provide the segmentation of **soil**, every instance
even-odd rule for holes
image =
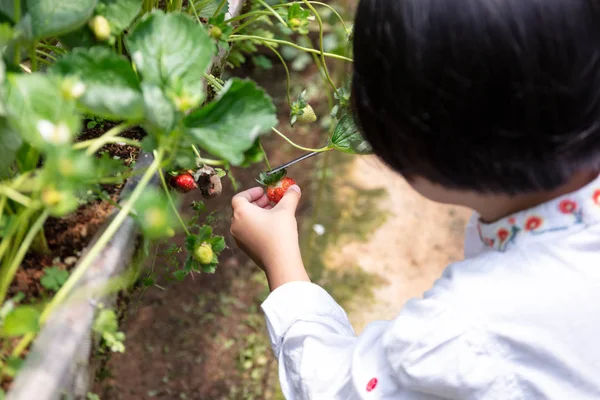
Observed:
[[[126,352],[112,356],[105,370],[101,372],[94,391],[102,399],[265,399],[272,398],[277,391],[275,362],[265,336],[263,319],[259,311],[260,304],[268,293],[256,267],[235,245],[228,227],[231,214],[230,199],[236,191],[228,180],[223,179],[223,194],[216,199],[206,200],[207,210],[204,216],[210,216],[216,234],[224,235],[229,248],[223,252],[216,273],[188,276],[184,282],[175,282],[163,273],[169,261],[162,255],[166,246],[159,249],[157,258],[151,261],[151,269],[157,273],[158,285],[134,296],[122,327],[126,335]],[[287,135],[291,132],[287,120],[289,112],[285,102],[284,72],[276,69],[263,76],[253,76],[271,95],[279,111],[280,126]],[[289,170],[289,174],[303,187],[303,196],[306,200],[298,210],[298,216],[311,215],[311,172],[319,158],[315,157]],[[273,167],[304,154],[271,135],[263,144]],[[308,147],[322,146],[327,134],[317,128],[296,129],[290,137]],[[264,164],[257,164],[248,169],[233,171],[240,190],[257,185],[255,179],[264,168]],[[186,204],[203,200],[199,190],[186,195],[181,203]],[[325,103],[314,102],[317,112],[327,113]],[[312,71],[306,71],[306,80],[319,79]],[[176,237],[174,243],[182,245],[184,237]],[[178,254],[178,264],[183,263],[185,254]],[[270,82],[278,82],[274,87]]]
[[[59,218],[49,217],[44,226],[44,231],[50,251],[48,254],[39,254],[31,252],[26,256],[9,289],[9,297],[21,292],[25,294],[27,301],[34,301],[50,294],[39,282],[44,273],[44,268],[52,266],[68,270],[74,267],[82,251],[87,245],[113,209],[113,204],[117,199],[123,184],[117,185],[100,185],[98,189],[103,193],[102,198],[93,199],[65,217]],[[100,148],[99,154],[106,153],[111,157],[121,159],[124,165],[130,166],[135,160],[139,152],[138,148],[129,145],[113,143]],[[83,133],[78,137],[78,141],[82,141],[95,138],[100,136],[117,124],[106,121],[92,128],[85,129]],[[131,128],[120,135],[132,139],[142,139],[145,133],[139,128]]]

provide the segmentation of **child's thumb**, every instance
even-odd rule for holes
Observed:
[[[297,185],[291,185],[288,189],[281,200],[277,205],[277,208],[295,212],[301,197],[301,188]]]

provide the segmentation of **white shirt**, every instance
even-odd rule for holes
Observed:
[[[408,400],[441,399],[538,399],[575,400],[600,399],[600,178],[578,191],[488,225],[479,223],[476,215],[469,223],[465,246],[465,260],[449,266],[422,299],[411,299],[394,320],[371,322],[360,336],[356,336],[343,309],[319,286],[306,282],[290,282],[274,290],[263,304],[273,349],[279,363],[279,375],[283,392],[287,399],[404,399]]]

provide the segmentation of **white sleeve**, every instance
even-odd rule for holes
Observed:
[[[396,393],[397,389],[392,370],[385,354],[382,337],[390,322],[377,322],[370,324],[360,336],[356,336],[343,309],[319,286],[306,282],[290,282],[274,290],[262,306],[266,316],[268,330],[272,346],[279,363],[279,375],[283,393],[288,400],[309,399],[348,400],[366,398],[381,399],[384,393]]]
[[[271,293],[263,305],[272,346],[279,363],[279,376],[283,393],[288,400],[311,399],[343,400],[362,399],[504,399],[522,399],[516,387],[511,371],[507,371],[503,362],[504,354],[496,354],[494,343],[483,327],[473,323],[478,318],[467,310],[455,311],[430,292],[424,298],[409,301],[395,320],[371,322],[360,336],[355,335],[345,312],[322,287],[306,282],[293,282],[283,285]]]

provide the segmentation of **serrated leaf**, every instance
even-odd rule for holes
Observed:
[[[216,156],[224,159],[237,166],[244,162],[245,152],[252,148],[257,138],[277,124],[275,108],[269,96],[253,82],[237,79],[233,79],[228,82],[217,100],[190,114],[185,121],[187,132],[193,142],[199,144],[202,148]]]
[[[185,239],[185,245],[186,249],[190,252],[193,252],[197,246],[199,242],[197,235],[187,235]]]
[[[108,20],[111,27],[111,33],[114,35],[119,35],[126,29],[129,27],[141,10],[142,6],[142,0],[100,0],[96,10],[96,14],[104,16]]]
[[[212,262],[214,263],[203,265],[201,265],[201,268],[202,272],[207,273],[211,273],[209,274],[215,273],[218,265],[217,262]]]
[[[140,120],[144,114],[144,102],[138,78],[129,61],[125,58],[116,54],[104,47],[95,47],[88,49],[77,49],[56,62],[51,71],[66,77],[72,77],[81,81],[86,86],[83,94],[78,100],[87,113],[97,115],[104,118],[133,121]]]
[[[202,225],[204,226],[200,227],[199,232],[197,235],[197,243],[201,243],[211,238],[212,234],[213,231],[211,226],[207,225]]]
[[[23,306],[16,308],[5,317],[2,329],[2,336],[9,337],[21,336],[30,333],[36,333],[39,329],[39,321],[40,313],[36,308],[29,306]]]
[[[23,139],[40,150],[48,150],[48,144],[54,144],[58,145],[65,142],[70,142],[70,137],[80,130],[81,124],[80,118],[76,111],[74,102],[63,97],[56,78],[43,74],[27,74],[9,75],[8,80],[6,100],[7,117],[12,127],[18,131]],[[54,126],[60,126],[62,134],[55,137],[47,133]],[[65,136],[71,136],[64,140]]]
[[[173,271],[173,276],[179,281],[183,281],[188,274],[189,273],[183,270],[178,270],[174,272]]]
[[[24,19],[27,21],[23,25],[29,27],[26,31],[30,40],[37,40],[46,37],[63,35],[84,25],[92,15],[97,4],[97,0],[27,0],[28,12]]]
[[[17,151],[22,146],[22,140],[18,133],[9,126],[7,120],[0,117],[0,179],[4,179],[10,176],[10,169],[16,157]]]
[[[217,254],[224,250],[226,246],[225,240],[224,237],[220,236],[216,236],[206,241],[211,245],[213,251]]]
[[[203,75],[210,63],[213,55],[214,46],[206,30],[192,19],[182,14],[165,14],[161,11],[155,11],[136,25],[126,39],[127,49],[144,81],[158,85],[164,89],[168,88],[177,93],[184,87],[189,95],[202,96],[204,92]]]
[[[200,17],[207,18],[212,17],[217,10],[221,0],[202,0],[195,3],[195,7]],[[227,2],[220,12],[224,13],[228,13],[229,9],[229,3]]]
[[[337,150],[347,153],[354,154],[372,154],[372,149],[368,142],[361,135],[351,115],[346,114],[339,121],[335,128],[331,138],[331,146]]]
[[[60,269],[57,267],[51,267],[44,270],[44,275],[40,280],[41,285],[45,288],[50,290],[57,291],[65,283],[69,276],[69,272],[65,270]]]

